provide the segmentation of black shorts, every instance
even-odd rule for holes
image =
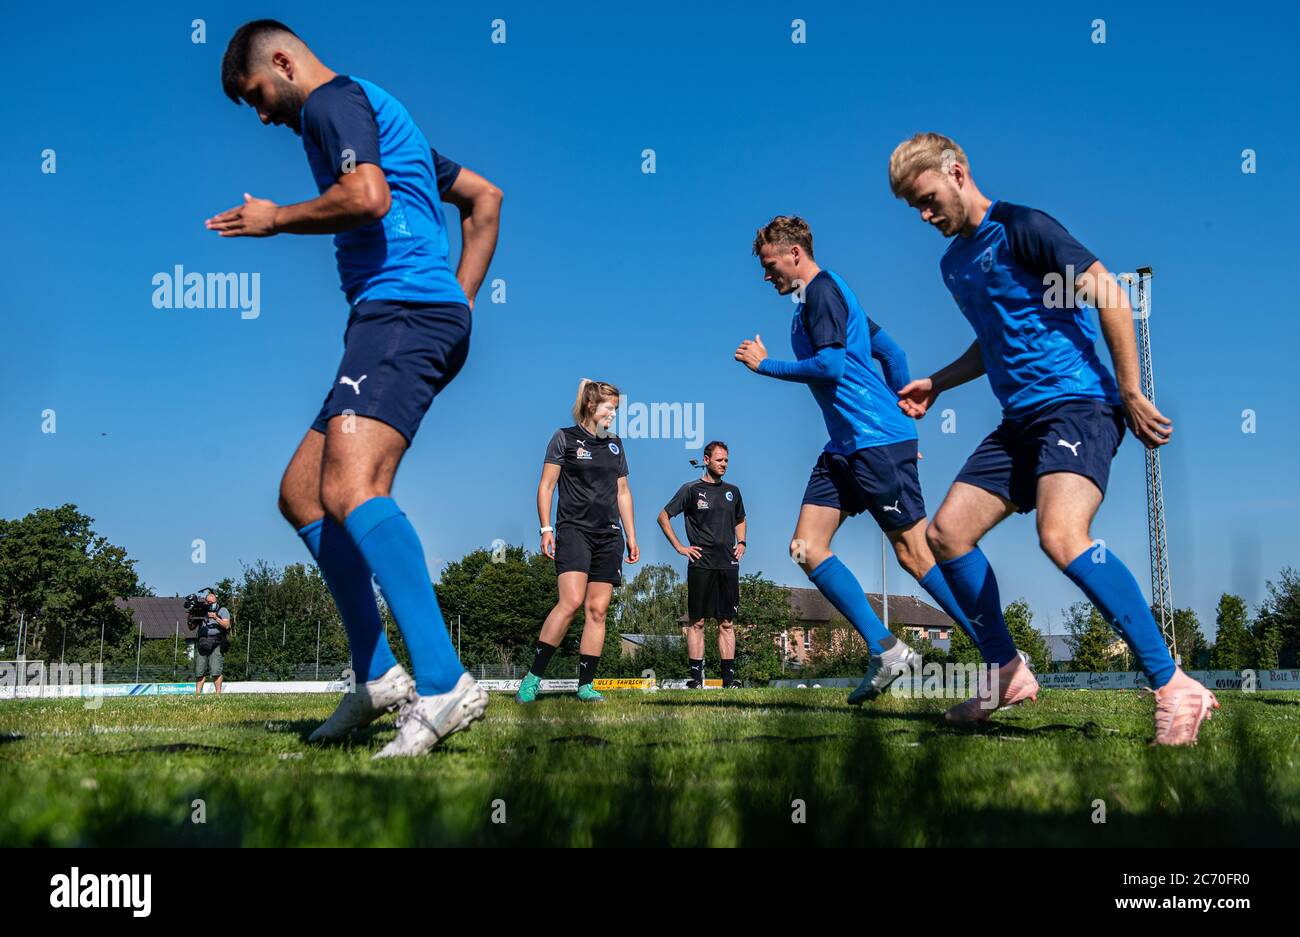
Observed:
[[[386,300],[362,301],[351,310],[344,338],[344,353],[332,386],[311,428],[323,434],[331,417],[349,414],[377,419],[396,429],[410,443],[434,397],[461,371],[468,354],[472,319],[467,306],[457,303],[420,303]]]
[[[689,620],[693,623],[705,619],[734,622],[738,613],[739,594],[739,570],[737,566],[723,569],[713,569],[690,567],[687,575]]]
[[[582,572],[587,574],[589,582],[609,583],[616,586],[621,585],[621,567],[624,548],[624,539],[621,530],[601,531],[592,531],[565,524],[555,530],[555,562],[557,575],[569,572]]]
[[[853,516],[868,510],[883,532],[908,527],[925,517],[926,512],[917,470],[918,444],[914,439],[897,443],[861,449],[848,456],[824,451],[814,466],[801,503],[837,508]]]
[[[1091,480],[1105,495],[1111,463],[1124,437],[1125,427],[1122,410],[1104,401],[1088,399],[1068,399],[1021,418],[1005,418],[994,431],[985,438],[966,462],[956,480],[992,492],[1013,503],[1021,514],[1035,509],[1037,481],[1044,474],[1066,472],[1081,475]]]

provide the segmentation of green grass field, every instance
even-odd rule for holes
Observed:
[[[1223,708],[1203,729],[1199,747],[1177,750],[1151,748],[1151,697],[1129,692],[1045,691],[1038,702],[997,715],[987,729],[955,730],[940,723],[946,702],[885,698],[858,711],[844,705],[845,690],[615,691],[603,706],[548,695],[527,708],[494,693],[485,720],[420,760],[369,761],[394,730],[390,716],[342,747],[310,748],[304,738],[332,710],[335,699],[324,695],[124,698],[90,711],[78,700],[0,701],[0,845],[893,845],[1294,845],[1300,841],[1300,694],[1219,692]],[[1106,823],[1093,823],[1095,800],[1105,801]],[[198,799],[205,801],[206,823],[191,822]],[[802,800],[805,823],[794,823],[795,800]]]

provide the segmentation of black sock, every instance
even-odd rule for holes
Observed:
[[[696,681],[698,685],[703,685],[704,679],[704,659],[689,659],[689,663],[691,674],[691,679]]]
[[[534,660],[530,668],[530,673],[540,678],[542,677],[551,659],[557,648],[542,641],[538,640],[535,647],[535,653]]]
[[[595,678],[598,664],[600,659],[600,655],[580,655],[580,661],[578,682],[580,686],[591,684]]]
[[[734,659],[721,659],[721,669],[723,684],[724,687],[730,686],[734,682],[735,674],[735,663]]]

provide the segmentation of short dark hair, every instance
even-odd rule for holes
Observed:
[[[222,61],[222,88],[229,98],[237,104],[241,103],[241,84],[249,76],[250,58],[259,40],[271,34],[283,32],[297,37],[296,33],[282,22],[272,19],[260,19],[246,23],[237,29],[227,46]]]
[[[713,440],[706,445],[703,451],[706,458],[710,457],[715,449],[720,448],[729,453],[729,448],[725,442],[718,440]]]

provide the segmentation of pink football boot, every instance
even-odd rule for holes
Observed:
[[[1026,700],[1036,701],[1039,690],[1039,684],[1022,656],[1018,655],[1013,661],[998,668],[991,689],[997,691],[997,706],[985,706],[986,701],[978,695],[951,708],[945,714],[945,721],[951,724],[971,724],[987,721],[994,710],[1021,703]]]
[[[1191,745],[1196,743],[1201,723],[1212,716],[1211,710],[1220,708],[1220,704],[1212,692],[1184,672],[1181,668],[1177,668],[1173,677],[1159,690],[1153,691],[1156,698],[1154,745]]]

